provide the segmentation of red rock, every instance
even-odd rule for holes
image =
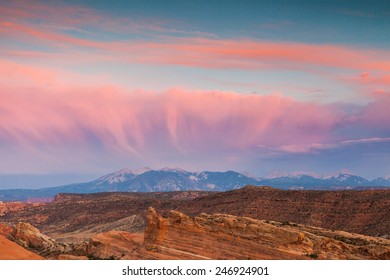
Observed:
[[[2,235],[8,238],[11,238],[14,231],[14,229],[6,225],[2,224],[0,224],[0,235]]]
[[[55,241],[43,234],[36,228],[27,223],[20,222],[16,225],[14,230],[13,237],[15,241],[21,244],[25,247],[28,247],[40,250],[46,250],[51,248],[55,246]]]
[[[204,214],[191,218],[177,211],[170,211],[167,218],[160,217],[154,209],[149,208],[148,223],[144,238],[144,247],[149,251],[151,255],[156,254],[161,259],[290,259],[307,259],[311,258],[330,259],[390,259],[390,241],[385,239],[371,237],[339,231],[333,231],[319,228],[287,223],[259,221],[255,219],[224,214],[216,214],[212,215]]]
[[[29,251],[17,244],[0,235],[0,260],[39,260],[43,259],[42,257],[34,253]]]
[[[138,259],[140,250],[142,250],[142,240],[139,235],[121,231],[108,231],[110,232],[101,233],[96,235],[92,237],[87,246],[86,254],[89,258],[96,259],[121,259],[125,257],[125,259]]]

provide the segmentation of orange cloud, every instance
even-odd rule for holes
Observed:
[[[386,50],[356,49],[347,46],[282,42],[259,41],[247,39],[226,40],[197,37],[180,38],[169,36],[156,38],[152,41],[118,40],[107,40],[111,36],[106,36],[102,40],[102,35],[116,34],[124,30],[132,32],[139,30],[157,32],[164,34],[185,33],[185,31],[170,29],[161,22],[149,19],[132,21],[126,18],[118,18],[112,19],[109,15],[83,6],[40,3],[39,1],[13,1],[0,4],[0,35],[15,40],[31,40],[35,44],[40,44],[45,47],[57,49],[61,53],[72,52],[81,47],[80,53],[75,53],[74,62],[85,55],[90,55],[90,49],[95,50],[102,60],[113,59],[123,62],[180,65],[192,67],[215,68],[257,69],[266,68],[299,69],[312,69],[330,67],[352,69],[364,72],[380,71],[387,75],[390,70],[390,52]],[[93,35],[94,40],[83,38],[67,31],[79,31],[75,33]]]
[[[315,67],[329,67],[351,69],[369,72],[374,71],[390,71],[390,61],[383,58],[390,57],[390,53],[383,51],[377,53],[371,50],[362,50],[336,45],[321,45],[298,43],[270,42],[247,40],[224,40],[193,38],[180,39],[171,37],[159,42],[131,41],[112,41],[106,42],[94,40],[89,40],[71,36],[62,32],[43,29],[9,21],[2,21],[0,25],[0,33],[8,36],[44,40],[39,42],[53,47],[66,46],[74,48],[79,47],[94,49],[99,51],[102,59],[113,58],[131,63],[167,64],[206,68],[226,68],[249,69],[274,68],[291,69],[315,69]]]
[[[101,42],[97,42],[89,40],[82,39],[71,36],[58,32],[52,32],[35,28],[9,21],[0,22],[0,29],[2,33],[14,37],[17,33],[21,34],[37,39],[41,39],[51,41],[58,45],[62,45],[66,44],[85,47],[101,49],[107,47],[107,44]]]
[[[390,56],[389,52],[384,55],[378,55],[371,51],[360,50],[336,45],[321,45],[297,43],[271,42],[267,42],[248,40],[219,40],[186,38],[188,39],[172,39],[173,42],[151,43],[134,43],[134,47],[129,44],[128,48],[133,51],[134,55],[133,59],[143,62],[155,63],[178,64],[187,66],[191,66],[213,68],[242,68],[246,69],[267,68],[298,68],[317,67],[315,66],[354,69],[390,71],[390,60],[383,59]]]
[[[0,14],[3,18],[0,22],[0,35],[6,38],[25,41],[55,49],[62,53],[70,52],[74,54],[74,63],[81,57],[91,54],[91,48],[102,60],[113,59],[123,62],[179,65],[204,68],[223,68],[252,69],[271,68],[312,70],[321,67],[341,68],[358,70],[362,72],[380,71],[387,75],[390,70],[390,52],[386,50],[356,49],[348,46],[283,42],[259,41],[247,39],[226,40],[197,37],[190,37],[180,38],[169,36],[156,38],[152,41],[120,40],[109,40],[107,35],[102,39],[102,35],[117,34],[125,30],[132,32],[139,30],[157,32],[165,34],[183,33],[179,30],[170,29],[161,22],[146,20],[130,21],[126,18],[119,18],[113,19],[108,15],[86,7],[56,4],[43,4],[38,1],[13,1],[0,5]],[[97,39],[93,40],[67,32],[71,29],[78,34],[88,34]],[[78,54],[73,52],[79,50]]]

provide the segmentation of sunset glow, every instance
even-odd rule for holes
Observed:
[[[104,174],[124,167],[135,168],[146,166],[157,168],[167,166],[198,170],[227,170],[248,171],[259,177],[275,171],[307,171],[325,174],[344,169],[371,178],[390,175],[390,11],[386,1],[377,1],[369,6],[360,1],[354,6],[332,4],[316,7],[308,1],[301,1],[308,9],[290,8],[292,13],[283,13],[285,9],[256,1],[242,5],[229,1],[221,7],[212,1],[208,7],[182,2],[151,6],[152,1],[119,1],[110,7],[89,1],[24,1],[4,1],[0,5],[0,174]]]

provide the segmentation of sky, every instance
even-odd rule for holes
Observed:
[[[125,167],[134,169],[146,166],[153,168],[178,167],[192,171],[210,170],[215,171],[235,170],[261,176],[277,172],[313,172],[317,174],[331,174],[343,170],[369,178],[390,176],[390,1],[229,1],[153,1],[149,0],[103,1],[19,1],[0,1],[0,188],[50,186],[92,179]]]

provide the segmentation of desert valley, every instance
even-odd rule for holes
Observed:
[[[242,188],[223,192],[189,191],[137,193],[125,192],[109,192],[86,194],[57,194],[52,202],[4,202],[0,204],[0,258],[5,259],[214,259],[390,259],[390,189],[370,190],[344,190],[340,191],[308,190],[281,190],[270,187],[246,186]]]

